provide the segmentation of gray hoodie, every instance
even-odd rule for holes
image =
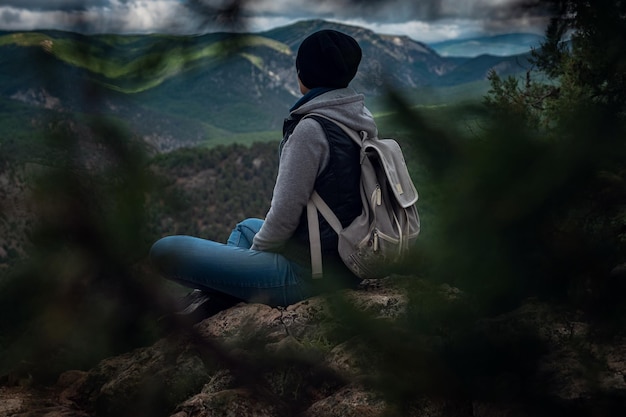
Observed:
[[[314,120],[308,118],[299,122],[283,147],[280,159],[278,172],[270,208],[262,227],[254,238],[252,250],[279,252],[285,243],[292,235],[298,226],[302,214],[313,191],[316,179],[326,166],[330,158],[329,145],[322,127]],[[369,137],[377,136],[377,127],[371,114],[364,104],[364,96],[348,87],[327,92],[312,99],[293,111],[291,115],[301,115],[313,112],[327,116],[357,131],[366,131]]]

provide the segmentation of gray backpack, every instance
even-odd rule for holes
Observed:
[[[363,205],[362,214],[344,229],[336,216],[315,190],[307,204],[307,213],[313,278],[321,278],[323,274],[318,212],[323,216],[339,237],[338,250],[341,259],[354,274],[363,279],[382,278],[390,273],[389,267],[403,259],[412,243],[416,240],[420,231],[420,221],[416,206],[418,195],[410,176],[399,144],[392,139],[369,138],[365,130],[359,133],[338,122],[320,114],[310,114],[330,120],[337,125],[361,147],[361,197]]]

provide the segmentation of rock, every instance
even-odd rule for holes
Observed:
[[[55,387],[51,388],[0,387],[0,417],[91,417],[84,411],[67,404],[63,404],[59,399],[59,392]]]
[[[321,400],[316,402],[303,413],[300,417],[317,417],[321,416],[330,417],[381,417],[385,415],[386,407],[385,402],[375,394],[361,387],[352,386],[348,386]]]
[[[195,393],[199,392],[210,376],[207,367],[199,352],[193,349],[193,345],[183,339],[162,339],[151,347],[139,349],[120,356],[104,360],[89,372],[78,388],[78,394],[71,399],[81,404],[87,409],[95,411],[97,415],[108,416],[161,415]]]
[[[172,417],[264,417],[277,417],[291,415],[285,413],[286,407],[282,404],[253,391],[246,389],[241,388],[224,390],[209,394],[204,392],[194,396],[180,404]]]
[[[547,409],[568,414],[610,415],[610,411],[626,404],[626,338],[618,336],[600,338],[595,336],[591,322],[580,312],[531,299],[513,311],[495,317],[482,319],[466,330],[472,344],[460,346],[461,360],[475,368],[463,377],[468,379],[464,391],[451,389],[446,393],[413,392],[415,399],[391,391],[377,392],[376,384],[381,362],[365,334],[350,328],[344,316],[375,324],[378,330],[404,326],[412,320],[429,316],[410,316],[407,296],[394,278],[363,283],[359,289],[345,291],[331,297],[317,297],[283,308],[273,308],[260,304],[240,304],[206,319],[186,331],[170,334],[152,345],[104,360],[87,372],[71,371],[62,374],[54,386],[43,389],[27,386],[0,387],[0,416],[118,417],[145,415],[152,417],[254,416],[259,417],[407,416],[456,417],[472,415],[483,417],[509,416],[526,417],[542,414]],[[414,287],[424,291],[424,296],[412,294],[415,300],[435,300],[438,309],[448,303],[466,302],[464,294],[454,287],[422,283]],[[446,352],[452,336],[437,328],[427,327],[418,337],[420,352]],[[409,344],[402,349],[403,354],[414,352],[417,347]],[[407,361],[408,366],[428,363]],[[408,376],[420,369],[407,368]]]

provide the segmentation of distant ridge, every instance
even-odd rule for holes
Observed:
[[[540,35],[529,33],[514,33],[498,35],[445,41],[430,44],[431,47],[441,55],[447,57],[474,57],[486,54],[497,56],[509,56],[513,55],[524,54],[539,46],[544,37]]]

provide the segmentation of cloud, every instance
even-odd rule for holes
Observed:
[[[88,33],[149,33],[153,32],[186,34],[222,30],[249,30],[257,32],[288,24],[296,20],[320,18],[363,26],[382,33],[407,35],[417,40],[426,42],[472,36],[482,33],[498,33],[514,31],[542,31],[545,26],[545,17],[538,8],[525,8],[525,3],[538,3],[540,0],[468,0],[464,1],[448,0],[271,0],[3,0],[0,6],[0,30],[60,29]],[[241,20],[232,20],[233,16],[241,17]]]
[[[469,20],[453,19],[448,19],[434,22],[422,21],[412,21],[392,23],[379,23],[369,24],[370,29],[383,34],[389,34],[404,35],[416,40],[426,43],[437,42],[442,40],[464,38],[474,37],[481,33],[481,26],[477,22]],[[359,25],[358,20],[353,23]],[[364,23],[359,24],[364,26]]]
[[[275,18],[288,16],[293,19],[306,19],[312,16],[364,26],[382,33],[403,34],[421,41],[441,40],[515,31],[526,32],[543,33],[547,22],[545,9],[540,8],[540,0],[424,0],[420,1],[406,0],[319,0],[315,2],[307,0],[256,0],[248,2],[252,15],[270,22]]]
[[[90,8],[106,6],[109,2],[109,0],[3,0],[2,2],[3,6],[26,10],[27,11],[63,11],[67,12],[72,11],[82,11]]]
[[[51,7],[46,8],[37,6],[48,2],[31,0],[23,2],[27,7],[21,7],[22,3],[16,0],[11,2],[21,6],[0,6],[0,30],[21,30],[52,29],[67,30],[88,33],[137,33],[186,31],[185,8],[181,8],[180,2],[176,0],[114,0],[57,2],[64,3],[64,7],[55,9]],[[188,20],[192,20],[192,16],[187,16]]]
[[[245,5],[257,15],[278,15],[296,17],[307,15],[332,16],[337,19],[360,19],[371,22],[398,23],[413,21],[433,22],[443,20],[465,19],[477,21],[499,17],[513,18],[530,13],[539,13],[540,0],[422,0],[418,1],[410,0],[318,0],[314,2],[307,0],[249,0]],[[534,5],[530,9],[527,5]]]

